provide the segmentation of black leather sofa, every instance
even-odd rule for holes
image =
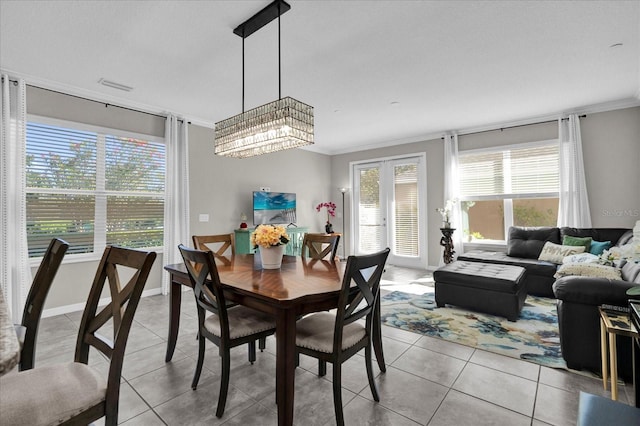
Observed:
[[[558,266],[552,263],[538,260],[541,251],[547,241],[557,244],[561,244],[561,237],[559,228],[545,227],[530,228],[524,227],[510,227],[508,232],[507,249],[506,253],[502,252],[475,250],[459,255],[457,260],[512,265],[526,268],[525,285],[527,294],[549,297],[554,297],[552,287],[555,280],[554,275]]]
[[[616,280],[579,276],[566,276],[558,279],[553,286],[557,301],[558,318],[561,348],[562,354],[569,368],[580,370],[585,369],[600,373],[601,368],[600,319],[598,307],[603,304],[609,304],[619,306],[627,306],[629,297],[625,294],[629,288],[640,285],[640,263],[625,263],[621,269],[622,280]],[[618,375],[629,380],[632,376],[632,362],[631,341],[629,337],[618,336],[616,340],[618,359]]]
[[[511,227],[508,233],[507,253],[477,250],[459,255],[458,260],[504,264],[519,266],[526,268],[525,286],[528,294],[557,298],[559,329],[562,354],[569,368],[580,370],[587,369],[599,373],[601,368],[600,347],[600,331],[598,307],[603,304],[626,306],[628,298],[626,294],[627,289],[640,284],[640,264],[626,263],[622,269],[622,280],[616,280],[578,276],[565,276],[556,281],[554,277],[558,265],[551,263],[537,260],[546,241],[560,245],[565,235],[580,237],[590,236],[594,241],[611,241],[614,246],[621,246],[632,241],[633,237],[632,230],[625,228],[572,228],[568,227],[556,228],[549,227],[539,228]],[[617,341],[619,375],[627,379],[631,377],[631,346],[629,338],[619,337]]]

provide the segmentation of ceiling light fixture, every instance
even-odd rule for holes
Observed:
[[[267,6],[232,31],[242,38],[242,113],[224,120],[215,123],[215,154],[229,157],[244,158],[313,144],[314,126],[313,107],[289,97],[281,98],[280,16],[292,7],[283,0],[276,0]],[[245,112],[244,107],[244,39],[252,34],[278,17],[278,56],[279,78],[279,99]]]

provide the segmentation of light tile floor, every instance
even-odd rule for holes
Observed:
[[[571,425],[576,424],[579,390],[609,396],[598,379],[561,370],[556,370],[523,361],[385,326],[383,332],[385,358],[388,366],[385,374],[380,374],[375,363],[380,402],[374,402],[369,389],[363,357],[359,355],[348,361],[343,368],[343,399],[346,425],[431,425]],[[198,389],[194,392],[190,386],[197,356],[195,301],[185,292],[183,299],[178,348],[171,362],[164,363],[168,317],[168,296],[152,296],[141,300],[129,340],[122,376],[119,422],[126,425],[277,425],[275,397],[275,338],[269,338],[266,351],[258,354],[256,364],[247,363],[246,347],[234,348],[228,399],[223,419],[216,419],[215,411],[219,389],[220,362],[216,347],[208,342],[206,358]],[[307,426],[335,424],[332,399],[331,366],[324,378],[317,377],[317,361],[303,356],[296,377],[294,424]],[[42,319],[40,327],[36,366],[72,360],[81,312]],[[384,291],[392,290],[424,275],[424,271],[387,266]],[[89,363],[105,374],[109,365],[99,354],[93,353]],[[621,400],[628,403],[633,397],[631,385],[620,388]]]

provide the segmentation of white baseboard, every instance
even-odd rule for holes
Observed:
[[[55,316],[68,313],[76,312],[84,310],[86,303],[79,303],[77,304],[67,305],[59,307],[47,309],[44,310],[42,316],[44,318]],[[161,294],[161,288],[153,288],[155,289],[144,290],[141,297],[146,297]],[[109,303],[112,300],[109,298],[104,298],[99,301],[99,306],[103,306]]]

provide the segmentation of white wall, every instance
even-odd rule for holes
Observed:
[[[197,235],[208,234],[229,233],[239,227],[241,213],[246,213],[248,226],[253,226],[252,217],[252,192],[268,186],[272,191],[296,193],[297,225],[309,227],[311,232],[320,232],[324,225],[324,216],[316,212],[315,207],[318,203],[331,199],[336,200],[337,196],[331,192],[330,156],[297,149],[290,150],[244,159],[227,158],[214,155],[214,133],[212,129],[191,125],[189,129],[189,145],[191,233]],[[209,214],[209,222],[198,222],[199,214]]]
[[[297,149],[242,160],[219,157],[213,154],[213,130],[190,124],[189,129],[189,143],[190,188],[190,225],[192,234],[228,233],[239,226],[241,212],[247,214],[249,226],[252,226],[252,191],[265,186],[280,192],[293,192],[297,194],[298,225],[309,227],[312,232],[323,231],[325,212],[317,213],[315,207],[319,202],[334,201],[338,206],[338,214],[342,213],[340,187],[351,187],[349,180],[349,162],[406,154],[427,153],[427,208],[428,266],[438,266],[441,254],[439,227],[442,221],[435,208],[443,205],[443,142],[439,139],[332,156]],[[597,227],[631,227],[640,216],[640,106],[621,110],[592,114],[581,120],[584,155],[593,224]],[[148,115],[62,95],[29,87],[27,95],[28,113],[163,136],[165,119]],[[45,309],[58,309],[85,303],[98,261],[78,263],[63,263],[50,292]],[[460,136],[460,150],[557,138],[557,124],[551,123]],[[146,286],[146,290],[160,291],[162,273],[162,257],[160,252]],[[334,219],[334,230],[349,229],[350,191],[346,198],[346,220],[344,226],[340,217]],[[209,222],[199,222],[198,214],[209,214]],[[348,230],[342,238],[348,248],[351,237]]]
[[[581,121],[581,132],[583,140],[583,151],[592,222],[594,227],[633,227],[635,222],[640,219],[640,107],[589,115]]]
[[[580,120],[586,176],[593,227],[624,227],[633,228],[635,221],[640,219],[640,107],[590,114]],[[428,266],[433,267],[438,266],[442,252],[439,244],[441,219],[435,208],[444,205],[443,187],[444,183],[443,140],[437,139],[428,141],[333,156],[331,160],[331,172],[334,187],[349,186],[349,162],[420,152],[425,152],[427,157],[427,208]],[[465,150],[553,139],[558,137],[557,122],[553,122],[459,136],[459,150]],[[347,212],[346,223],[347,230],[350,225]],[[348,232],[345,239],[350,243],[350,236]],[[350,199],[345,204],[349,212]]]

